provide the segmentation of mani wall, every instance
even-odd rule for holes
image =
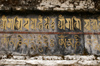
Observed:
[[[4,14],[4,13],[0,15],[1,16],[0,19],[0,44],[1,42],[0,47],[1,45],[0,50],[1,54],[7,54],[11,53],[15,54],[18,53],[23,55],[24,54],[29,55],[33,55],[37,54],[42,55],[69,55],[69,54],[73,55],[75,54],[79,55],[79,54],[83,55],[87,54],[94,55],[100,55],[99,35],[100,19],[99,13],[95,15],[96,14],[91,14],[69,13],[63,13],[59,12],[60,14],[55,13],[51,14],[52,13],[48,12],[49,14],[44,13],[46,12],[38,13],[37,12],[32,14],[30,13],[25,14],[23,13],[25,12],[21,13],[20,12],[15,14],[10,15],[10,13],[6,14],[8,13]]]

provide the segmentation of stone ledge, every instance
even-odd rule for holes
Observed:
[[[84,65],[91,66],[89,65],[94,66],[99,66],[100,62],[100,57],[96,57],[93,55],[86,55],[88,56],[84,55],[68,55],[64,56],[65,60],[64,58],[63,60],[61,56],[40,56],[30,57],[30,59],[27,55],[26,57],[28,58],[26,59],[21,59],[21,57],[23,58],[24,56],[18,56],[14,56],[14,58],[8,59],[5,58],[0,60],[0,65],[27,65],[25,64],[32,65],[36,65],[51,66],[59,66],[68,65],[81,66],[79,65],[84,66]],[[20,59],[13,59],[15,58],[20,58]],[[34,59],[37,58],[39,59]]]
[[[11,0],[1,0],[0,3],[0,10],[19,10],[17,11],[22,10],[36,10],[47,11],[51,10],[52,11],[67,11],[71,12],[76,11],[99,11],[100,7],[99,2],[100,4],[99,0],[94,1],[96,0],[92,1],[94,0],[13,0],[15,1]]]

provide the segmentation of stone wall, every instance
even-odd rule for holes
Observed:
[[[55,46],[50,49],[52,50],[43,49],[46,50],[42,53],[41,54],[38,50],[36,51],[35,51],[29,47],[27,47],[27,50],[25,45],[22,45],[20,49],[20,47],[17,47],[17,49],[13,46],[13,42],[14,42],[12,38],[21,38],[19,34],[14,34],[14,32],[10,32],[8,34],[3,34],[3,36],[1,31],[0,34],[1,32],[0,37],[1,37],[0,40],[0,66],[100,66],[100,44],[99,46],[100,40],[99,42],[100,35],[98,35],[100,30],[95,28],[100,26],[99,19],[98,20],[99,13],[96,12],[100,12],[100,0],[0,0],[0,18],[2,15],[6,15],[8,19],[9,17],[14,19],[15,15],[16,15],[20,17],[29,17],[31,16],[27,16],[29,12],[29,15],[32,15],[31,18],[34,16],[35,17],[41,14],[44,16],[49,16],[49,15],[53,14],[53,18],[55,14],[56,16],[55,18],[58,19],[58,17],[57,15],[62,14],[65,16],[70,18],[70,17],[75,16],[81,19],[82,21],[82,27],[88,23],[83,22],[82,18],[86,19],[90,19],[88,20],[91,26],[90,27],[91,31],[89,31],[89,28],[85,27],[80,31],[76,29],[75,30],[77,31],[71,31],[66,28],[66,31],[64,32],[84,32],[82,33],[89,32],[94,32],[92,33],[97,35],[88,35],[90,33],[87,33],[87,35],[83,35],[84,34],[78,35],[82,38],[77,38],[80,40],[81,46],[79,46],[77,47],[77,51],[71,46],[67,46],[67,48],[66,49],[62,49],[65,47],[63,45],[61,46],[57,44],[58,41],[55,40],[55,44],[57,45],[57,47]],[[19,41],[23,41],[25,44],[27,38],[28,38],[32,39],[30,38],[34,37],[34,42],[36,42],[37,38],[38,35],[36,34],[32,35],[28,34],[21,34],[25,39],[26,40],[24,41],[23,39],[19,40]],[[12,31],[12,30],[9,29],[9,25],[7,25],[7,30],[0,29],[2,31],[5,33],[7,33],[7,31]],[[9,42],[4,41],[3,45],[1,39],[5,39],[4,36],[6,35],[6,38],[9,38]],[[93,22],[92,24],[92,19],[97,21],[97,26],[91,27],[95,24]],[[50,35],[50,38],[56,39],[58,35],[56,36]],[[58,30],[59,32],[63,32],[61,30],[57,29],[55,31],[50,30],[51,32],[55,32]],[[68,35],[70,34],[66,35],[68,36],[73,39],[74,35]],[[24,31],[28,32],[25,27],[24,26]],[[44,40],[42,36],[41,40],[42,42],[43,43],[42,39],[43,40]],[[47,31],[49,31],[44,29],[43,32]],[[13,31],[18,31],[20,31],[17,29]],[[36,14],[36,16],[35,16],[31,14]],[[55,25],[57,23],[57,21],[55,21]],[[36,48],[37,50],[38,45],[38,43]],[[77,14],[76,12],[81,12]],[[9,45],[9,47],[7,47],[5,46]],[[18,39],[17,40],[16,40],[18,44]],[[45,23],[45,22],[46,21],[42,22]],[[57,25],[54,26],[58,27],[57,26]],[[30,31],[32,31],[31,28]],[[20,12],[15,12],[18,11]],[[70,14],[68,13],[71,12]],[[92,12],[94,13],[89,13]],[[0,23],[1,25],[1,20]],[[45,45],[44,43],[43,46]],[[52,56],[55,55],[57,56]],[[44,18],[46,17],[42,17]],[[47,12],[48,11],[50,12]],[[54,11],[56,12],[53,12]],[[67,13],[67,16],[66,15]],[[34,33],[34,30],[33,31]],[[15,32],[16,33],[18,32]],[[13,34],[10,34],[11,33]],[[6,44],[7,42],[7,45]],[[80,53],[77,53],[78,52]],[[69,54],[71,55],[68,55]]]

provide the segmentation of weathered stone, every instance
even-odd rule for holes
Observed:
[[[100,37],[99,35],[85,35],[85,47],[87,50],[88,54],[100,55],[100,47],[99,49],[100,45],[99,42],[100,44],[99,40],[100,41],[99,39]]]
[[[8,1],[4,0],[1,0],[0,3],[1,1],[0,6],[1,4],[0,9],[1,10],[12,10],[10,9],[15,10],[51,10],[52,7],[52,11],[59,11],[57,10],[62,11],[60,10],[65,11],[74,11],[82,9],[84,11],[91,10],[92,8],[92,12],[95,11],[99,10],[99,1],[98,0],[96,1],[86,0],[88,1],[84,0],[80,1],[66,0],[61,1],[63,0],[60,1],[60,0],[53,1],[55,0],[20,0],[22,1],[18,0],[13,0],[15,1],[11,0],[6,0]],[[88,7],[86,8],[84,10],[84,7]],[[72,10],[69,10],[70,9]]]

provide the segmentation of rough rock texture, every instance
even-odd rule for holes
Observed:
[[[99,2],[100,4],[99,0],[93,0],[95,1],[91,0],[0,0],[0,10],[44,10],[42,11],[46,10],[61,11],[79,11],[77,10],[82,11],[99,11],[100,7]]]
[[[93,55],[81,56],[83,55],[79,56],[81,55],[68,55],[64,56],[63,57],[61,56],[37,56],[31,57],[25,56],[14,56],[9,59],[8,60],[5,56],[5,59],[2,55],[3,59],[1,60],[0,61],[0,65],[3,66],[3,65],[6,66],[99,66],[100,62],[100,57],[97,57]],[[26,57],[26,59],[24,58]]]

